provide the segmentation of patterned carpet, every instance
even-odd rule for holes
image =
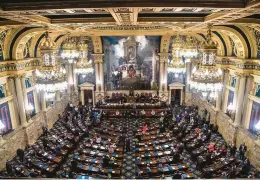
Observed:
[[[131,179],[135,178],[135,167],[136,169],[135,162],[135,145],[133,140],[134,138],[134,124],[133,119],[126,118],[127,132],[127,136],[130,140],[130,145],[131,147],[130,152],[126,152],[124,155],[124,159],[122,173],[124,178],[127,179]]]

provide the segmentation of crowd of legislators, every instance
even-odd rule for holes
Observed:
[[[163,106],[161,111],[157,111],[152,108],[149,112],[145,108],[137,110],[136,106],[133,104],[130,111],[116,110],[115,117],[132,118],[135,125],[135,139],[129,139],[126,133],[127,126],[120,124],[115,120],[111,120],[109,113],[101,108],[94,108],[90,105],[78,105],[74,107],[70,101],[67,108],[54,125],[52,129],[43,126],[43,134],[33,145],[29,145],[24,149],[18,149],[17,154],[13,159],[6,162],[6,170],[2,172],[0,177],[5,178],[30,177],[39,178],[39,177],[58,178],[82,178],[91,176],[101,178],[119,178],[122,176],[123,156],[125,152],[131,151],[130,141],[134,140],[136,147],[136,178],[163,178],[168,176],[174,178],[259,178],[259,173],[251,166],[250,162],[245,156],[248,148],[242,143],[237,150],[237,145],[233,144],[219,143],[217,137],[221,137],[218,131],[218,126],[210,124],[204,116],[200,118],[197,107],[175,106]],[[194,171],[186,165],[186,159],[187,155],[196,166]],[[196,170],[199,174],[195,175]]]
[[[238,149],[235,144],[219,143],[220,138],[223,139],[218,131],[218,126],[210,124],[206,119],[206,110],[202,119],[199,115],[197,107],[176,106],[166,108],[165,112],[161,112],[161,116],[158,123],[152,123],[147,119],[143,121],[135,121],[136,129],[136,158],[137,172],[136,176],[139,178],[160,178],[168,176],[179,179],[188,177],[193,178],[259,178],[259,173],[251,166],[250,161],[244,156],[248,149],[244,143],[240,145]],[[195,169],[192,170],[186,166],[188,156],[195,165]],[[197,170],[200,174],[195,176],[192,172],[196,172]],[[173,167],[176,171],[172,174]]]

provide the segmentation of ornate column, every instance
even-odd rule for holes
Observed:
[[[236,82],[234,96],[233,104],[234,104],[236,108],[237,106],[237,102],[239,89],[240,79],[240,74],[238,73],[236,73]]]
[[[74,87],[74,91],[77,95],[78,93],[78,79],[77,78],[78,76],[76,72],[75,74],[76,64],[77,63],[73,63],[72,67],[73,65],[73,73],[72,71],[73,79],[74,84],[73,82]]]
[[[66,69],[67,77],[66,75],[67,79],[67,83],[68,83],[67,89],[67,93],[70,94],[71,90],[70,92],[70,82],[69,69],[69,64],[66,64]],[[41,99],[41,98],[40,97],[40,99]]]
[[[247,77],[246,84],[245,94],[244,99],[243,108],[247,110],[248,108],[248,104],[250,104],[250,99],[248,98],[248,94],[249,95],[251,90],[252,90],[254,83],[254,77],[252,75],[248,75]],[[247,128],[246,125],[247,115],[247,111],[243,111],[242,115],[241,126],[245,128]],[[250,116],[251,114],[251,109],[250,111]]]
[[[35,113],[38,114],[36,113],[40,112],[39,98],[36,87],[33,91],[34,91],[34,95],[35,103],[34,101],[35,105]],[[32,73],[32,85],[35,86],[36,86],[36,73],[35,69]]]
[[[94,59],[95,66],[96,80],[96,91],[104,93],[104,77],[103,60],[103,55],[105,54],[92,54]]]
[[[40,96],[41,94],[40,98],[41,96],[40,100],[41,98],[41,105],[42,111],[46,111],[47,107],[46,106],[46,93],[44,91],[40,91]]]
[[[159,83],[159,92],[161,93],[165,93],[163,92],[167,91],[167,70],[168,64],[167,66],[168,61],[168,57],[169,53],[159,53],[158,56],[159,54],[160,69],[159,76],[160,74]]]
[[[24,98],[21,82],[21,75],[20,77],[19,75],[15,77],[15,81],[16,91],[18,101],[19,109],[19,115],[21,123],[21,125],[25,125],[27,123],[26,116],[25,107],[24,100],[25,102]]]
[[[67,70],[66,69],[67,75],[67,80],[68,84],[67,93],[70,94],[71,94],[71,87],[73,84],[73,76],[72,72],[73,74],[72,70],[72,66],[69,62],[66,66]]]
[[[18,108],[19,108],[18,103],[17,96],[15,90],[15,85],[14,78],[12,77],[8,77],[9,89],[13,97],[13,101],[14,113],[16,121],[16,128],[20,123],[19,124],[19,119]]]
[[[189,83],[191,76],[191,62],[186,62],[186,75],[185,86],[185,90],[186,92],[190,92],[190,88]]]
[[[157,62],[157,58],[158,58],[154,50],[153,52],[152,67],[152,76],[151,87],[153,87],[153,84],[156,83],[156,71],[157,67],[156,66]]]
[[[21,78],[21,83],[23,92],[24,104],[25,110],[27,110],[28,106],[28,102],[27,89],[25,84],[25,80],[26,80],[25,74],[23,74]]]
[[[244,74],[242,74],[237,76],[240,76],[239,85],[239,86],[236,104],[234,105],[236,105],[236,109],[235,120],[234,124],[237,126],[239,126],[241,123],[242,113],[244,98],[245,93],[246,77]]]
[[[99,63],[100,77],[101,87],[101,91],[104,92],[104,72],[103,61],[102,59],[100,63]]]
[[[225,111],[225,105],[226,101],[225,103],[226,86],[228,83],[229,70],[228,69],[224,69],[226,70],[223,70],[223,82],[222,95],[221,99],[222,97],[222,103],[221,101],[222,107],[223,108],[221,108],[224,113]]]
[[[60,101],[61,99],[61,92],[60,91],[56,91],[56,101]]]

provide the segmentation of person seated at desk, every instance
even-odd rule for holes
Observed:
[[[22,163],[24,160],[24,150],[20,149],[17,149],[16,154],[19,158],[19,159]]]
[[[146,113],[144,109],[141,111],[141,117],[144,118],[145,118]]]
[[[114,153],[114,149],[112,145],[110,145],[108,149],[108,151],[110,154]]]
[[[163,125],[161,125],[159,131],[161,133],[165,133],[166,129],[165,131],[165,126]]]
[[[97,137],[96,139],[96,143],[100,144],[101,140],[102,140],[101,137]]]
[[[6,170],[9,175],[13,173],[13,169],[10,161],[6,161]]]
[[[157,168],[159,170],[157,171],[163,172],[163,165],[160,163]]]
[[[242,164],[241,174],[244,175],[248,175],[250,170],[250,165],[251,167],[250,162],[250,161],[246,158],[244,162]]]
[[[144,148],[144,150],[147,154],[148,152],[148,145],[145,145]]]
[[[109,165],[109,161],[110,161],[109,155],[105,155],[107,156],[103,156],[103,167],[107,167]]]
[[[61,156],[62,152],[61,154],[61,149],[60,145],[57,145],[55,148],[55,153],[57,156]]]
[[[177,171],[172,175],[172,179],[182,179],[182,176],[180,172],[178,171]]]
[[[151,112],[151,116],[154,117],[155,115],[155,111],[153,109]]]
[[[173,159],[174,157],[174,162],[177,163],[181,162],[180,161],[180,154],[177,150],[175,153],[174,151]]]
[[[138,156],[136,159],[136,163],[137,165],[141,163],[141,157]]]
[[[145,124],[142,128],[142,133],[145,134],[147,132],[148,128],[147,124],[146,126]],[[140,138],[140,140],[141,140],[141,139]]]
[[[72,162],[71,160],[71,167],[70,168],[72,172],[79,173],[80,171],[78,167],[78,162],[73,160]]]
[[[114,165],[113,164],[115,163],[116,159],[116,158],[112,156],[110,159],[110,164]]]
[[[111,143],[111,139],[108,139],[104,141],[104,145],[110,145]]]
[[[147,164],[146,170],[147,172],[148,177],[150,178],[151,176],[151,171],[150,164]]]
[[[229,170],[229,174],[228,178],[232,179],[236,178],[237,172],[236,167],[237,166],[233,165],[232,166]]]
[[[113,129],[115,128],[113,127],[115,127],[113,123],[112,122],[110,127]]]
[[[210,143],[210,145],[208,147],[209,152],[213,152],[215,148],[214,146],[216,145],[214,143]]]
[[[208,151],[207,150],[205,157],[206,164],[212,164],[212,162],[211,153]]]
[[[226,156],[227,152],[227,145],[223,145],[220,150],[221,154],[221,155]]]

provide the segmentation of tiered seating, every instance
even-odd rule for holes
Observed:
[[[113,131],[110,129],[112,128],[106,125],[109,124],[107,120],[103,120],[101,126],[103,128],[97,127],[93,127],[91,131],[89,132],[89,136],[83,139],[78,147],[74,152],[73,157],[73,161],[76,161],[77,171],[80,172],[81,176],[94,177],[105,178],[109,177],[114,178],[121,178],[121,171],[123,156],[123,150],[124,142],[119,140],[121,133],[118,129],[117,125],[114,126],[115,130]],[[113,145],[115,148],[112,150],[115,152],[109,152],[109,148]],[[108,158],[108,164],[105,163],[105,158]]]
[[[140,170],[140,176],[143,178],[148,178],[149,176],[152,178],[158,178],[164,175],[168,176],[173,174],[178,171],[182,171],[183,178],[194,178],[195,176],[187,170],[188,166],[184,163],[180,161],[178,162],[175,157],[175,150],[173,147],[177,145],[177,141],[175,137],[172,136],[172,132],[169,131],[164,133],[159,133],[159,124],[154,123],[149,127],[145,134],[143,134],[141,129],[136,129],[136,138],[141,140],[136,143],[136,155],[138,159],[136,163]],[[150,174],[147,172],[149,171],[147,167],[151,170]]]

